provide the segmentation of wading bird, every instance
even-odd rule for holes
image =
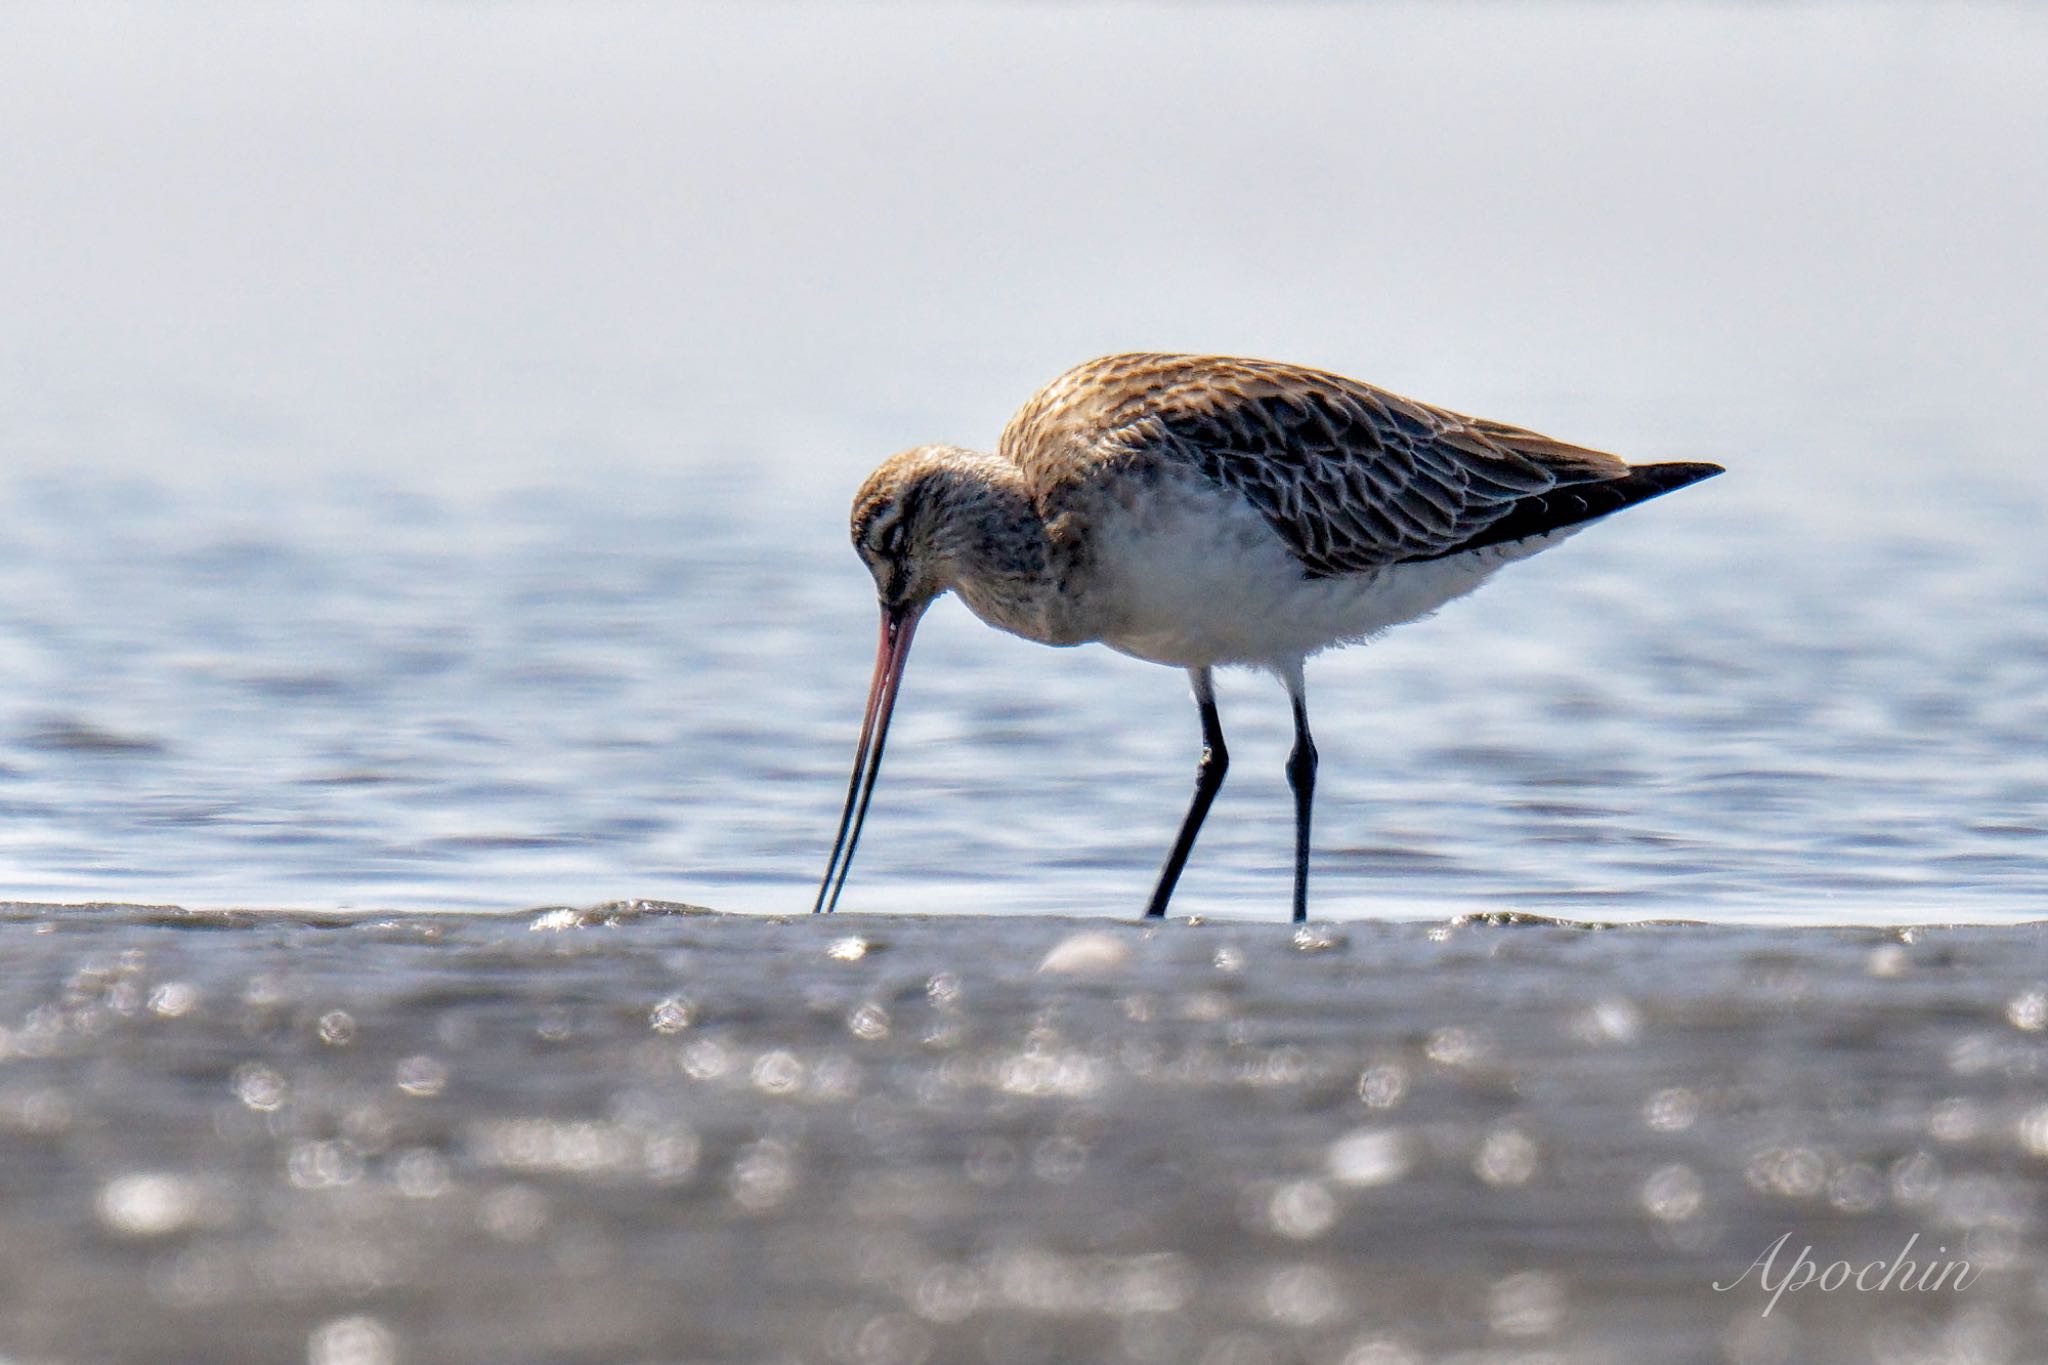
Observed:
[[[1296,739],[1285,770],[1295,801],[1294,921],[1306,919],[1311,806],[1317,763],[1304,701],[1304,659],[1426,615],[1478,586],[1500,567],[1551,546],[1592,520],[1722,472],[1709,463],[1635,464],[1504,424],[1428,406],[1337,375],[1271,361],[1135,353],[1094,360],[1063,374],[1033,396],[1006,426],[995,455],[931,444],[891,456],[863,483],[851,511],[852,543],[874,577],[881,605],[881,639],[842,820],[814,911],[835,908],[868,810],[914,631],[924,609],[951,590],[986,624],[1050,646],[1100,642],[1131,656],[1188,670],[1204,739],[1195,792],[1145,913],[1162,916],[1229,763],[1211,684],[1218,665],[1260,666],[1280,678],[1291,698]]]

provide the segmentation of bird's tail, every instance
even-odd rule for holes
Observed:
[[[1587,522],[1722,473],[1723,466],[1701,462],[1665,462],[1630,466],[1619,477],[1563,486],[1517,500],[1506,514],[1488,525],[1484,530],[1446,553],[1459,553],[1492,545],[1507,544],[1547,534]]]

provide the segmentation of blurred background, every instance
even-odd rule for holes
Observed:
[[[872,648],[872,587],[844,541],[847,500],[882,455],[932,439],[988,447],[1017,403],[1069,364],[1116,349],[1191,349],[1288,358],[1628,455],[1719,460],[1730,475],[1605,524],[1425,622],[1310,667],[1323,774],[1316,899],[1321,914],[1403,916],[1473,908],[1766,920],[2018,919],[2048,910],[2048,472],[2043,472],[2048,12],[2002,4],[607,4],[563,3],[17,4],[0,9],[0,896],[242,905],[504,908],[644,895],[746,910],[806,910],[840,800]],[[1135,913],[1186,800],[1198,736],[1181,677],[1094,649],[1054,653],[994,634],[947,606],[925,628],[848,906]],[[1234,770],[1176,908],[1278,918],[1287,897],[1286,706],[1271,681],[1244,675],[1223,689]]]

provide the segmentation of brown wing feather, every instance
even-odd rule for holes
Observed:
[[[1085,478],[1089,470],[1126,461],[1176,463],[1246,496],[1313,576],[1336,576],[1409,560],[1435,558],[1479,537],[1523,501],[1565,485],[1615,479],[1630,469],[1622,460],[1500,423],[1468,418],[1332,374],[1268,361],[1180,355],[1120,355],[1086,363],[1049,384],[1018,413],[1004,433],[1001,448],[1039,489]]]

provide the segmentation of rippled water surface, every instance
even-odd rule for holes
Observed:
[[[756,911],[802,908],[824,861],[872,650],[872,592],[843,532],[849,493],[881,454],[929,438],[987,444],[1028,391],[1077,359],[1116,348],[1173,346],[1284,355],[1631,454],[1721,460],[1731,474],[1602,524],[1423,623],[1310,668],[1322,768],[1314,906],[1332,919],[1484,910],[1802,920],[2017,919],[2048,910],[2048,467],[2039,458],[2041,138],[2041,12],[2022,8],[1419,7],[471,8],[386,4],[203,27],[211,8],[10,8],[0,78],[39,114],[0,150],[0,278],[12,315],[0,394],[0,888],[15,897],[311,907],[506,908],[646,895]],[[850,907],[1127,914],[1140,905],[1187,797],[1197,733],[1181,677],[1092,648],[1058,653],[996,635],[942,603],[920,639]],[[1184,911],[1273,918],[1286,906],[1285,703],[1267,679],[1224,683],[1234,770],[1180,894]]]
[[[13,906],[0,917],[0,1266],[9,1355],[27,1360],[403,1362],[610,1361],[1291,1365],[2024,1362],[2044,1339],[2038,1194],[2048,1138],[2038,926],[1901,931],[1662,926],[1593,930],[1546,924],[1130,925],[1053,918],[686,916],[648,904],[519,916],[245,917]],[[1814,1265],[1968,1262],[1963,1287],[1767,1292],[1752,1264],[1790,1233],[1772,1285],[1791,1278],[1803,1247]]]
[[[46,478],[10,489],[0,588],[11,687],[5,701],[5,860],[16,893],[228,904],[507,906],[648,892],[782,910],[805,906],[834,819],[871,648],[869,585],[838,531],[840,488],[776,497],[744,480],[682,472],[619,486],[447,497],[368,486],[252,498],[134,483],[83,488]],[[1328,916],[1429,913],[1447,906],[1800,918],[2015,917],[2041,913],[2048,848],[2048,576],[2029,488],[2004,505],[1951,492],[1942,519],[1898,526],[1880,506],[1846,532],[1810,531],[1737,474],[1592,532],[1382,645],[1318,662],[1311,675],[1323,762],[1315,896]],[[1055,653],[996,636],[945,603],[920,641],[850,905],[1128,913],[1141,903],[1190,783],[1196,724],[1179,675],[1094,650]],[[1283,914],[1288,851],[1284,697],[1250,676],[1224,690],[1236,765],[1184,890],[1186,910]]]

